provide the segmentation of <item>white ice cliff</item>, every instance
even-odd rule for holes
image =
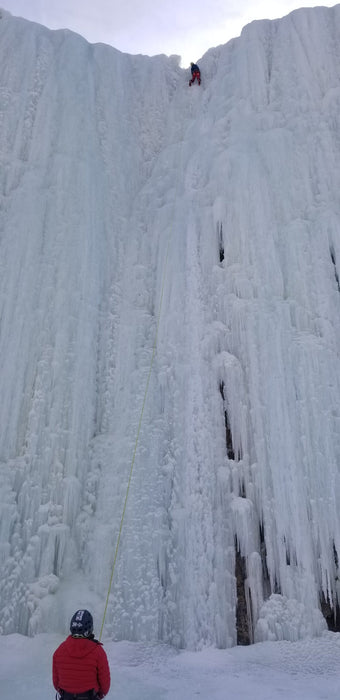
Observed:
[[[326,627],[325,614],[337,625],[340,536],[340,5],[330,8],[301,9],[280,20],[255,22],[244,28],[241,37],[207,53],[200,61],[203,85],[188,88],[188,72],[179,67],[178,57],[129,56],[105,45],[92,45],[69,31],[55,31],[0,13],[0,632],[62,631],[75,608],[87,605],[101,622],[156,332],[163,280],[164,286],[155,359],[152,368],[104,631],[114,639],[163,640],[182,647],[235,646],[242,597],[249,640],[292,639],[319,635]]]

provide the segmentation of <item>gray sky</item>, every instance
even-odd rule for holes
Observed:
[[[333,6],[336,2],[294,0],[123,0],[0,0],[1,6],[12,14],[36,21],[53,29],[66,27],[79,33],[92,43],[99,42],[107,43],[124,52],[135,54],[141,53],[151,55],[162,53],[182,55],[182,66],[187,67],[191,60],[196,61],[211,47],[226,43],[230,39],[239,35],[243,26],[255,19],[274,18],[280,17],[299,7],[308,7],[316,5]]]

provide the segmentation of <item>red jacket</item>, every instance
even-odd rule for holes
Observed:
[[[53,656],[53,684],[56,690],[62,690],[72,693],[81,693],[93,689],[101,696],[107,695],[110,687],[110,672],[106,654],[101,644],[92,640],[84,638],[76,638],[69,636],[57,649]]]

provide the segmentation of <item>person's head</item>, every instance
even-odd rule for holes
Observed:
[[[80,637],[89,638],[93,633],[93,620],[92,616],[90,612],[86,610],[78,610],[73,616],[70,623],[70,632],[73,637]]]
[[[194,64],[194,62],[191,62],[190,65],[193,66]]]

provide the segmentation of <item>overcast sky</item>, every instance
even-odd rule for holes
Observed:
[[[0,0],[0,6],[13,14],[33,20],[52,28],[69,28],[79,33],[92,43],[99,42],[107,43],[124,52],[135,54],[141,53],[151,55],[162,53],[182,55],[182,67],[188,66],[190,60],[197,61],[211,47],[226,43],[230,39],[239,35],[243,26],[255,19],[274,18],[280,17],[299,7],[308,7],[317,5],[334,6],[336,2],[317,2],[301,0]]]

